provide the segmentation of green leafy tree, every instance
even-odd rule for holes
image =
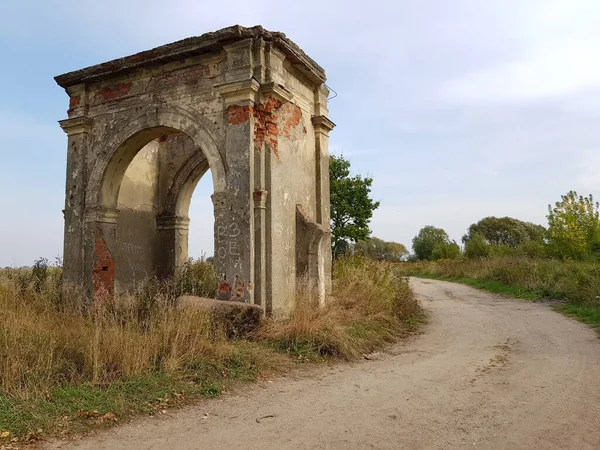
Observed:
[[[467,233],[461,240],[466,244],[476,235],[483,237],[487,243],[496,246],[518,247],[523,243],[528,241],[543,242],[546,230],[543,226],[509,217],[504,217],[500,218],[494,217],[487,217],[470,226]]]
[[[438,244],[444,244],[450,242],[448,234],[443,229],[428,225],[422,228],[417,235],[413,238],[412,243],[413,251],[417,259],[422,260],[433,260],[433,251],[437,243]]]
[[[404,245],[396,242],[387,242],[375,237],[372,237],[365,240],[358,241],[354,246],[354,254],[357,254],[381,261],[400,261],[404,256],[408,254],[408,251]]]
[[[600,249],[600,228],[599,205],[593,198],[591,194],[586,197],[579,195],[574,191],[570,191],[565,195],[561,195],[561,201],[555,203],[554,207],[548,205],[548,231],[547,236],[549,253],[553,256],[565,259],[585,259],[598,254]]]
[[[367,239],[370,233],[369,224],[374,211],[379,207],[380,203],[373,201],[370,197],[372,178],[363,178],[358,175],[350,177],[350,162],[342,156],[337,157],[332,155],[329,160],[331,212],[332,250],[334,259],[345,253],[349,243]]]
[[[482,234],[478,233],[473,233],[470,237],[465,244],[465,256],[470,259],[482,258],[486,257],[490,255],[490,245]]]
[[[444,242],[437,242],[434,246],[431,255],[431,260],[450,259],[450,260],[459,259],[461,256],[461,250],[459,245],[454,241],[448,241]]]

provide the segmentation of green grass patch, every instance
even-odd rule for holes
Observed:
[[[23,398],[0,394],[0,433],[8,431],[11,436],[23,437],[29,434],[30,438],[47,433],[59,433],[63,430],[70,432],[84,432],[93,427],[110,425],[138,414],[153,414],[164,409],[189,402],[204,397],[214,398],[219,397],[228,384],[234,381],[255,381],[258,374],[258,369],[251,359],[238,357],[224,364],[207,361],[191,363],[178,375],[158,372],[128,378],[109,383],[105,386],[96,386],[89,384],[56,387],[41,395]]]
[[[600,334],[600,306],[592,305],[564,305],[555,307],[556,310],[575,319],[591,326]]]

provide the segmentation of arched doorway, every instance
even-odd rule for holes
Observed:
[[[212,182],[212,175],[209,170],[199,181],[193,193],[189,209],[190,225],[188,252],[190,258],[199,259],[214,259],[214,238],[213,234],[214,226],[214,218],[212,208],[213,207],[211,197],[213,193]]]
[[[189,212],[192,194],[200,180],[210,171],[207,159],[201,149],[185,133],[171,132],[154,139],[140,149],[126,168],[119,188],[117,204],[118,213],[115,232],[116,246],[112,256],[114,263],[114,289],[116,293],[124,292],[149,279],[166,279],[175,275],[188,259],[188,249],[190,221]],[[203,234],[213,239],[214,220],[211,212]]]
[[[209,171],[216,174],[225,172],[215,144],[206,138],[208,133],[197,125],[185,127],[190,123],[179,119],[180,127],[158,125],[142,128],[143,124],[137,123],[137,131],[128,126],[116,133],[116,138],[134,132],[114,147],[110,147],[111,141],[107,142],[91,174],[91,179],[98,179],[99,183],[88,192],[89,198],[97,203],[92,223],[95,235],[92,266],[93,287],[96,292],[121,293],[150,278],[164,279],[174,276],[188,259],[189,209],[192,195],[199,180]],[[156,116],[154,121],[160,120],[168,124],[177,118],[169,113]],[[212,177],[213,188],[222,188],[225,184],[223,178],[217,175]],[[212,171],[210,160],[216,161],[217,169]]]

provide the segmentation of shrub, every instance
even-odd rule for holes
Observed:
[[[489,256],[490,252],[490,246],[485,239],[482,234],[478,233],[474,233],[465,243],[465,256],[470,259],[483,258]]]
[[[177,281],[177,295],[193,295],[210,298],[215,296],[218,285],[217,278],[214,265],[212,261],[204,258],[194,260],[191,257],[188,262],[183,267]]]
[[[434,248],[438,245],[448,243],[450,242],[449,237],[445,230],[429,225],[422,228],[412,241],[412,245],[414,253],[419,260],[432,260]]]
[[[432,260],[448,259],[451,260],[460,258],[462,256],[460,247],[456,242],[452,241],[453,242],[440,242],[436,243],[432,250],[431,257]]]

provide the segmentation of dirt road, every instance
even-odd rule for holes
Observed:
[[[301,379],[278,379],[223,398],[159,418],[148,418],[73,444],[55,443],[48,448],[111,449],[374,449],[600,449],[600,341],[592,330],[551,310],[548,306],[498,298],[461,285],[435,281],[413,280],[411,285],[432,317],[425,333],[393,348],[377,360],[319,370]]]

